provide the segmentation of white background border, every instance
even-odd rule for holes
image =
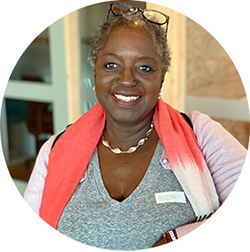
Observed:
[[[97,3],[97,1],[76,0],[72,1],[52,0],[37,1],[31,0],[8,0],[1,3],[0,16],[1,37],[0,42],[0,99],[2,100],[4,89],[11,73],[17,61],[30,42],[43,30],[52,23],[66,14],[89,4]],[[250,46],[249,25],[249,3],[245,0],[234,1],[230,0],[182,0],[156,1],[150,0],[152,2],[164,5],[177,11],[191,18],[212,34],[227,52],[236,66],[246,89],[249,99],[250,72],[249,68]],[[5,251],[74,251],[84,249],[91,251],[101,251],[86,246],[69,239],[55,231],[37,217],[20,196],[8,172],[1,151],[0,156],[1,165],[0,172],[0,194],[1,198],[0,215],[1,235],[0,250]],[[249,251],[249,236],[250,216],[249,198],[250,187],[249,156],[240,178],[229,198],[212,218],[195,231],[176,242],[151,251],[193,251],[217,251],[222,250],[227,252],[240,250]]]

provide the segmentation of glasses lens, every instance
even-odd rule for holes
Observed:
[[[137,8],[129,4],[123,3],[114,3],[112,6],[112,11],[115,15],[132,14],[136,12],[137,10]]]
[[[144,17],[148,20],[154,23],[161,25],[165,24],[167,22],[168,18],[166,15],[160,12],[153,10],[144,10],[143,13]]]

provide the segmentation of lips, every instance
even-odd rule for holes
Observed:
[[[118,105],[127,106],[133,106],[135,105],[140,101],[141,97],[140,95],[132,94],[124,94],[116,93],[112,93],[112,97],[116,103],[120,104]]]

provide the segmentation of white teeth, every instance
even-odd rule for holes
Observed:
[[[115,97],[120,100],[127,102],[133,101],[137,100],[140,96],[125,96],[117,94],[114,94]]]

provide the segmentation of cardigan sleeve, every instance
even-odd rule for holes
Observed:
[[[197,111],[193,111],[190,115],[190,118],[193,124],[193,128],[197,138],[198,143],[202,151],[213,179],[219,199],[222,204],[228,196],[232,190],[239,177],[241,171],[243,167],[247,152],[245,148],[227,131],[219,123],[214,121],[208,116]]]
[[[226,199],[232,190],[238,178],[243,167],[247,152],[245,148],[228,132],[217,122],[213,121],[210,117],[197,111],[193,111],[189,116],[193,125],[193,129],[200,147],[206,160],[209,169],[213,179],[217,193],[219,197],[220,202],[223,203]],[[178,237],[182,237],[195,229],[207,220],[202,220],[204,221],[192,223],[179,227],[176,230]]]
[[[41,202],[45,180],[47,173],[48,158],[51,148],[53,142],[56,136],[57,135],[53,135],[48,141],[47,140],[41,148],[36,159],[35,165],[34,167],[30,178],[26,189],[24,193],[24,198],[31,208],[38,214],[39,214],[39,210]]]

